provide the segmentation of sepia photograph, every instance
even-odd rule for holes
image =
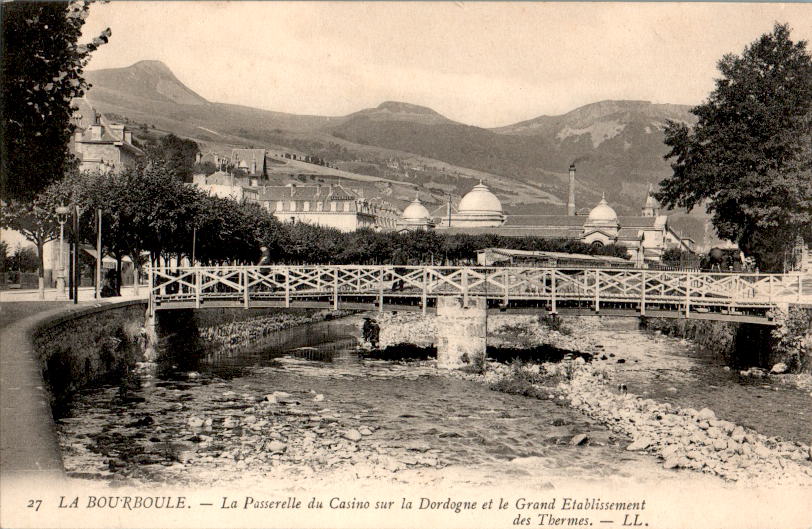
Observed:
[[[231,1],[1,0],[0,128],[0,526],[5,528],[440,527],[532,527],[812,529],[812,120],[812,7],[809,3]]]

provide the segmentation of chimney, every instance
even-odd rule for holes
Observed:
[[[569,166],[569,190],[567,208],[567,216],[575,216],[575,173],[576,169],[574,163]]]

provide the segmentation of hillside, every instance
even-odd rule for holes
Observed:
[[[456,122],[427,107],[392,100],[342,117],[297,115],[207,101],[180,82],[166,65],[157,61],[143,61],[128,67],[87,72],[86,76],[93,86],[86,96],[97,109],[136,128],[156,128],[196,140],[204,151],[227,151],[236,146],[256,146],[318,156],[341,168],[344,179],[356,174],[404,182],[403,190],[420,187],[431,207],[443,204],[449,194],[455,201],[482,178],[503,200],[507,211],[562,213],[567,190],[567,168],[573,161],[577,167],[576,201],[579,208],[595,204],[603,192],[620,214],[637,214],[649,183],[657,183],[671,172],[664,157],[663,131],[667,120],[694,123],[688,107],[639,101],[603,101],[581,107],[560,116],[541,116],[504,127],[488,129]],[[693,214],[680,222],[693,237],[700,239],[698,216]],[[299,169],[282,165],[276,171],[295,178]],[[396,195],[389,198],[402,205],[412,197]]]

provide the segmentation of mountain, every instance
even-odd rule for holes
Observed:
[[[168,102],[184,105],[209,105],[209,102],[181,83],[163,62],[151,60],[144,60],[126,68],[107,69],[87,72],[86,79],[96,87],[96,91],[102,90],[121,93],[131,93],[139,98],[155,101]]]
[[[507,126],[489,129],[456,122],[429,108],[404,102],[391,101],[344,116],[334,117],[289,114],[208,101],[181,83],[167,66],[158,61],[142,61],[129,67],[86,72],[86,77],[93,86],[86,96],[99,111],[129,123],[136,129],[170,132],[197,140],[203,149],[226,152],[235,146],[260,146],[324,158],[349,174],[355,173],[397,181],[421,187],[430,208],[442,205],[448,193],[459,198],[482,178],[501,197],[508,213],[563,213],[570,162],[577,166],[576,205],[580,208],[593,206],[604,192],[619,214],[638,214],[649,184],[656,184],[672,172],[664,157],[663,131],[668,120],[691,124],[696,121],[688,106],[652,103],[645,101],[603,101],[586,105],[560,116],[541,116]],[[699,241],[697,214],[679,222]],[[282,165],[276,170],[301,176],[302,168]],[[414,195],[388,197],[398,202],[412,199]]]

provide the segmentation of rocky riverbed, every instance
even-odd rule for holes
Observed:
[[[359,478],[415,485],[480,485],[511,482],[542,489],[574,482],[626,483],[681,479],[685,476],[664,470],[646,455],[624,451],[629,438],[564,405],[491,391],[486,385],[437,370],[433,361],[407,362],[380,361],[339,355],[330,363],[297,359],[295,349],[285,356],[265,358],[229,379],[204,373],[190,373],[181,380],[162,380],[146,371],[140,373],[140,386],[125,392],[111,386],[87,394],[74,405],[73,416],[60,421],[59,427],[66,468],[73,478],[139,486],[266,483],[295,488],[319,483],[332,484]],[[571,443],[574,435],[588,435],[588,443]]]
[[[272,482],[294,488],[320,482],[327,485],[360,478],[416,485],[478,485],[508,482],[541,489],[583,481],[630,483],[655,481],[757,484],[812,484],[807,444],[785,440],[731,420],[724,406],[712,413],[713,404],[668,402],[654,394],[664,373],[679,389],[664,395],[685,398],[697,382],[696,361],[678,340],[611,328],[594,318],[562,328],[555,322],[538,323],[531,318],[495,317],[489,323],[489,341],[508,347],[551,346],[592,353],[592,363],[575,358],[558,363],[489,363],[485,375],[438,371],[433,360],[412,362],[371,360],[358,355],[352,344],[364,320],[355,317],[355,325],[315,323],[328,329],[320,346],[309,326],[284,332],[301,332],[305,347],[228,358],[241,364],[230,373],[221,365],[173,379],[159,379],[153,370],[144,369],[130,388],[105,387],[86,394],[74,404],[73,415],[58,424],[66,468],[72,477],[125,485],[210,484],[229,482]],[[391,343],[401,343],[415,333],[425,338],[427,322],[411,315],[390,315]]]
[[[627,435],[631,440],[625,450],[650,453],[657,456],[665,469],[684,468],[719,476],[727,480],[758,486],[787,484],[812,486],[812,453],[808,445],[763,435],[726,420],[719,420],[711,409],[682,408],[629,393],[624,385],[618,385],[612,371],[605,366],[586,363],[581,357],[561,363],[528,364],[508,366],[491,362],[483,375],[455,373],[456,376],[482,381],[497,389],[516,387],[523,383],[536,391],[524,389],[524,393],[538,398],[565,403],[607,426],[610,430]],[[588,436],[572,438],[574,443],[588,442]],[[513,387],[505,381],[514,381]]]

